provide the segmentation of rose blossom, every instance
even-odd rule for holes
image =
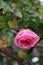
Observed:
[[[14,43],[16,46],[21,48],[25,50],[27,49],[31,49],[30,48],[35,46],[39,40],[40,38],[38,35],[29,29],[22,29],[24,30],[20,30],[14,39]]]

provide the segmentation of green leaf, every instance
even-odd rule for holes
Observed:
[[[28,51],[26,52],[28,59],[28,61],[30,65],[34,65],[32,61],[32,59],[31,55]]]
[[[3,8],[5,12],[13,12],[13,11],[9,5],[7,5],[7,3],[2,0],[0,0],[0,8]]]
[[[12,49],[16,52],[22,51],[22,49],[16,46],[15,45],[14,43],[12,46]]]
[[[8,31],[7,33],[6,31],[4,35],[3,33],[3,36],[6,40],[9,46],[11,46],[13,43],[13,37],[14,37],[13,33],[12,33]]]
[[[13,41],[13,33],[8,32],[6,35],[6,39],[9,45],[12,45]]]
[[[0,65],[3,65],[3,57],[4,56],[0,55]]]
[[[32,10],[29,10],[29,11],[25,9],[24,9],[22,13],[23,16],[21,21],[18,23],[18,27],[21,28],[29,28],[33,30],[33,31],[37,31],[38,27],[40,23],[40,19],[38,13]],[[25,11],[24,12],[24,10],[25,10]],[[22,25],[21,26],[21,24],[22,24]]]

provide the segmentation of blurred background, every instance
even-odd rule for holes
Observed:
[[[13,55],[18,58],[22,59],[25,55],[26,54],[23,52],[19,52],[18,50],[22,51],[20,49],[16,48],[13,44],[13,37],[14,39],[13,35],[14,37],[20,29],[23,28],[29,28],[36,32],[40,37],[43,37],[43,0],[0,0],[0,65],[22,65],[18,63],[17,59],[13,60],[12,58],[11,60],[11,56],[13,58],[12,56]],[[31,61],[32,61],[34,65],[43,65],[43,39],[36,45],[35,49],[34,47],[31,53]],[[9,50],[10,52],[13,48],[13,51],[10,53]],[[12,55],[12,53],[14,50],[15,54],[13,53]],[[9,45],[11,48],[11,49],[9,49]],[[22,55],[23,53],[24,55]],[[6,44],[7,43],[9,44]]]

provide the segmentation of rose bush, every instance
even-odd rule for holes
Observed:
[[[35,46],[39,40],[40,38],[38,35],[29,29],[23,29],[22,31],[21,29],[14,39],[14,43],[16,46],[21,48],[25,50],[27,49],[31,49],[30,48]]]

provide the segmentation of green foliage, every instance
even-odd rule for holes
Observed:
[[[12,49],[13,49],[13,51],[18,52],[23,50],[15,46],[13,40],[14,40],[14,38],[17,33],[19,29],[22,29],[22,28],[28,29],[28,28],[34,31],[35,32],[40,36],[43,36],[43,19],[41,19],[39,13],[36,11],[36,7],[35,7],[37,3],[39,2],[39,0],[5,0],[5,1],[4,0],[0,0],[0,11],[2,12],[0,13],[0,25],[1,25],[1,28],[0,28],[0,38],[4,38],[7,41],[7,43],[9,46],[11,46]],[[30,54],[26,52],[27,53],[28,61],[30,63],[30,65],[33,65],[32,61],[31,61],[31,58],[30,58],[31,57]],[[1,63],[3,63],[3,57],[0,55],[0,65],[3,65],[3,64],[1,64]],[[8,65],[8,64],[13,65],[11,64],[11,61],[9,62],[9,59],[7,63],[5,63],[5,65]],[[22,58],[22,57],[24,57],[25,54],[24,55],[21,54],[21,55],[18,54],[18,56]],[[17,25],[17,28],[16,28],[16,25]],[[15,27],[14,29],[13,27]],[[10,23],[9,23],[10,20]],[[10,24],[10,27],[9,24]],[[21,56],[23,56],[21,57]],[[43,7],[42,7],[43,8]],[[35,8],[35,9],[34,9]],[[2,11],[1,10],[2,10]],[[15,29],[15,30],[14,30]],[[17,32],[16,31],[17,31]]]
[[[10,32],[8,31],[4,33],[3,33],[3,37],[5,38],[9,46],[11,46],[13,44],[13,38],[14,38],[14,36],[13,33]],[[4,32],[4,31],[3,31]]]
[[[8,21],[12,19],[13,10],[12,10],[10,6],[5,3],[4,1],[0,0],[0,9],[2,9],[2,15],[0,17],[0,23],[3,29],[7,28],[8,26]]]
[[[4,61],[3,63],[3,57],[0,53],[0,65],[3,65]]]
[[[40,6],[40,13],[42,20],[43,18],[43,6]]]
[[[32,59],[32,58],[31,54],[27,51],[26,52],[28,59],[28,63],[29,61],[30,65],[34,65],[31,59]]]
[[[6,3],[2,0],[0,0],[0,10],[2,7],[4,11],[7,12],[13,12],[13,11],[9,5],[6,4],[8,3]]]
[[[12,49],[16,52],[22,51],[22,49],[18,47],[16,47],[13,43],[12,45]]]
[[[38,13],[32,10],[26,11],[25,12],[25,8],[23,11],[23,15],[22,20],[18,23],[18,27],[21,28],[30,28],[31,29],[38,34],[40,33],[41,35],[42,31],[40,30],[43,30],[43,21],[42,23]],[[21,26],[21,24],[22,24],[22,25]]]

